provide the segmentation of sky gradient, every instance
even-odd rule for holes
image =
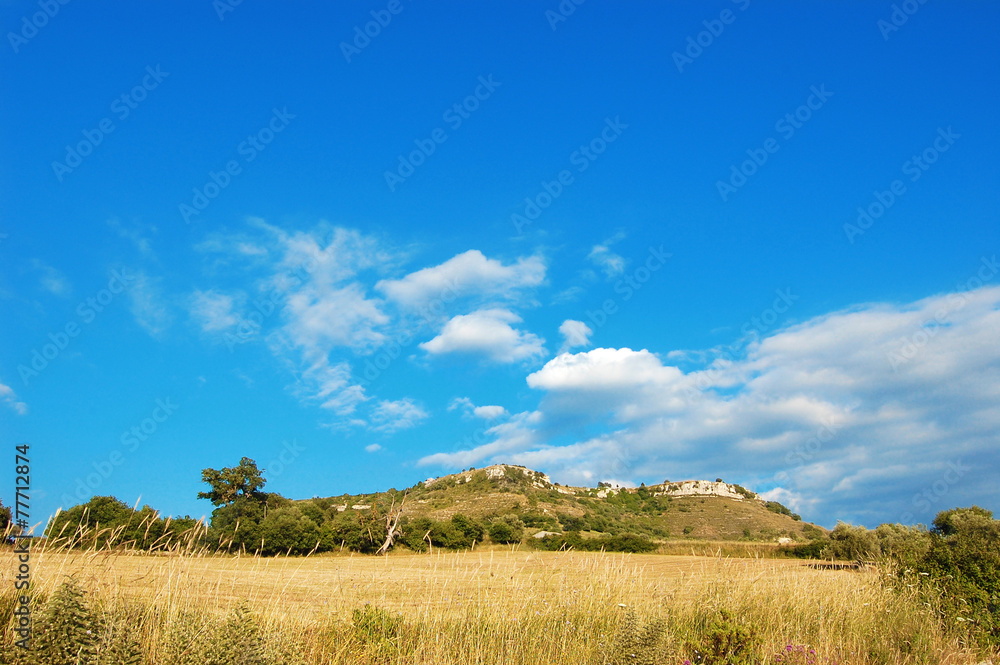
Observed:
[[[0,150],[0,431],[3,445],[31,444],[33,519],[106,493],[175,514],[206,515],[199,472],[253,458],[266,470],[267,488],[294,499],[404,487],[428,477],[500,461],[528,465],[565,484],[623,483],[722,477],[781,501],[816,523],[930,522],[937,510],[974,503],[1000,511],[995,485],[1000,445],[1000,299],[997,99],[1000,7],[990,3],[590,2],[461,3],[379,2],[267,4],[228,0],[108,6],[0,1]],[[15,465],[10,461],[0,498],[12,504]]]

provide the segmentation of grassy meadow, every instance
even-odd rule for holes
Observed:
[[[496,546],[464,552],[398,553],[380,557],[350,554],[300,557],[223,556],[185,550],[153,554],[136,551],[38,549],[32,552],[36,640],[42,627],[81,642],[76,655],[29,660],[12,647],[13,554],[1,570],[4,663],[68,662],[169,664],[206,663],[521,663],[526,664],[685,663],[978,663],[985,657],[946,629],[917,597],[888,587],[879,569],[833,570],[812,567],[807,562],[757,557],[542,552]],[[54,605],[73,620],[54,618]],[[63,585],[70,578],[83,594]]]

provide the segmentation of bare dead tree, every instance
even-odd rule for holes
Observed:
[[[400,534],[398,527],[406,497],[405,493],[397,509],[394,496],[392,504],[385,516],[386,524],[386,538],[381,547],[377,550],[376,554],[382,554],[387,552],[389,548],[393,546],[395,541],[395,537]]]

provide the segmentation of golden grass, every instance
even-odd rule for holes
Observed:
[[[622,662],[622,636],[631,614],[640,626],[658,617],[666,622],[655,648],[659,662],[682,663],[686,639],[699,639],[720,608],[758,633],[757,662],[769,662],[787,644],[806,644],[836,663],[976,663],[976,655],[942,632],[935,619],[915,601],[885,588],[876,571],[821,571],[795,560],[501,550],[413,555],[278,557],[146,554],[135,552],[43,550],[32,553],[33,575],[39,591],[49,595],[66,575],[73,575],[103,611],[141,615],[145,663],[162,663],[169,623],[190,616],[215,616],[217,622],[243,598],[256,613],[268,638],[300,642],[306,663],[398,662],[403,663],[593,663]],[[352,611],[368,604],[400,615],[402,628],[389,639],[366,640],[352,625]],[[3,590],[13,588],[11,560],[0,575]]]

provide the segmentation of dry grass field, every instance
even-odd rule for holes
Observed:
[[[919,601],[885,588],[877,571],[819,570],[798,561],[690,556],[537,552],[496,549],[470,552],[388,556],[236,557],[99,552],[34,552],[31,564],[39,593],[48,597],[68,575],[77,580],[99,624],[135,638],[143,663],[595,663],[681,663],[715,635],[747,643],[740,662],[789,662],[787,647],[803,646],[802,663],[976,663],[977,655],[946,634]],[[212,655],[235,633],[252,644],[240,648],[244,661]],[[13,589],[11,560],[0,575],[2,589]],[[234,610],[243,600],[251,615]],[[8,629],[4,647],[14,640]]]

